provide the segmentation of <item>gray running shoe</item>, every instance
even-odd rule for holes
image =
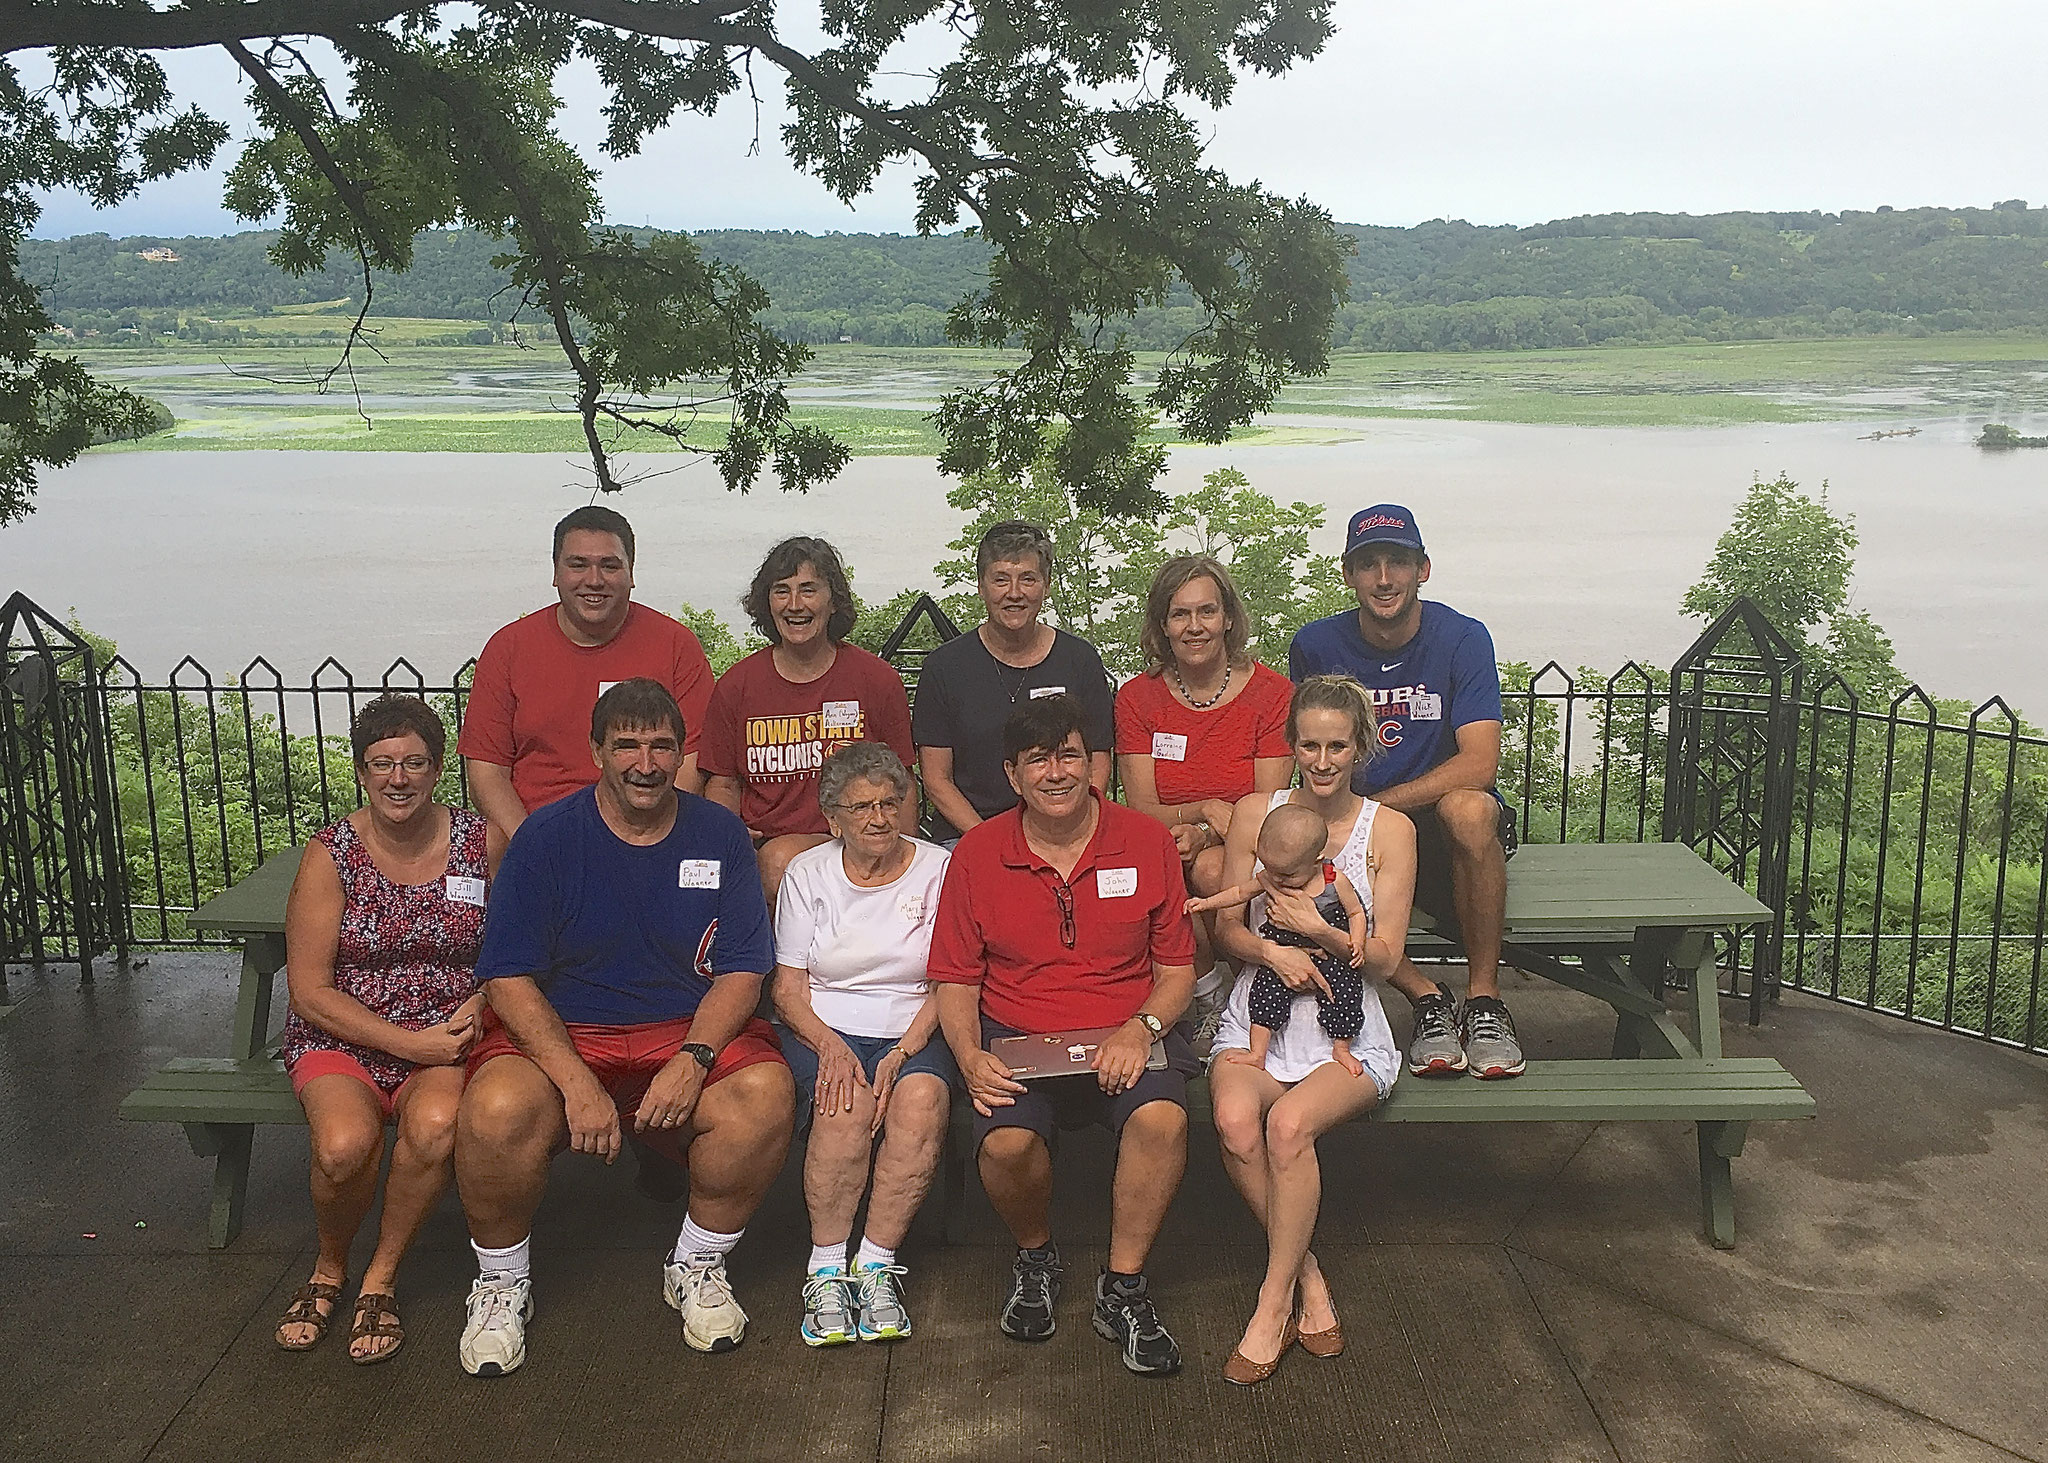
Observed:
[[[1470,997],[1464,1004],[1461,1023],[1467,1063],[1474,1076],[1483,1079],[1511,1078],[1522,1073],[1526,1064],[1508,1008],[1498,997]]]
[[[1181,1356],[1177,1343],[1158,1318],[1149,1296],[1149,1288],[1142,1275],[1135,1290],[1125,1291],[1114,1287],[1105,1273],[1098,1278],[1092,1325],[1097,1334],[1121,1345],[1123,1363],[1129,1371],[1141,1375],[1171,1375],[1181,1368]]]
[[[854,1272],[853,1281],[858,1303],[857,1334],[862,1342],[907,1339],[912,1333],[911,1321],[896,1278],[908,1272],[902,1265],[862,1265]]]
[[[800,1326],[800,1335],[807,1346],[818,1347],[850,1343],[857,1339],[851,1277],[843,1273],[820,1272],[807,1276],[803,1285],[804,1316]]]
[[[1467,1069],[1467,1054],[1460,1037],[1458,1002],[1440,988],[1432,995],[1424,997],[1414,1004],[1414,1026],[1407,1058],[1410,1071],[1418,1076],[1441,1076],[1454,1075]]]
[[[1200,1051],[1206,1051],[1213,1043],[1228,1005],[1230,989],[1227,983],[1210,996],[1195,998],[1191,1014],[1194,1019],[1192,1043]]]
[[[1054,1307],[1061,1287],[1061,1267],[1056,1248],[1049,1245],[1042,1251],[1019,1250],[1014,1264],[1012,1285],[999,1318],[999,1327],[1006,1336],[1021,1341],[1035,1342],[1049,1339],[1055,1331]]]

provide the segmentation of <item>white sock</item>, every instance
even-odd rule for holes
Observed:
[[[1195,1000],[1207,1000],[1213,998],[1223,987],[1231,973],[1230,968],[1226,963],[1218,961],[1198,978],[1195,987],[1194,994]]]
[[[684,1263],[693,1258],[721,1258],[732,1250],[742,1238],[743,1230],[725,1234],[702,1228],[687,1214],[671,1256],[675,1263]]]
[[[846,1266],[846,1245],[843,1241],[836,1245],[812,1245],[807,1273],[813,1274],[842,1272]]]
[[[486,1277],[514,1280],[527,1279],[530,1274],[530,1234],[512,1246],[501,1249],[486,1248],[472,1241],[472,1248],[477,1258],[481,1275]]]
[[[894,1264],[896,1253],[894,1248],[886,1249],[878,1246],[871,1240],[864,1236],[859,1244],[854,1264],[856,1269],[872,1266],[886,1266]]]

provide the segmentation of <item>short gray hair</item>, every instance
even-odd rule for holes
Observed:
[[[896,754],[885,744],[868,741],[854,741],[840,746],[827,757],[819,775],[818,797],[821,807],[835,807],[848,787],[854,782],[869,779],[892,786],[898,796],[908,797],[913,789],[911,776]]]

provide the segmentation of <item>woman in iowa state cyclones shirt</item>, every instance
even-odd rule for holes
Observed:
[[[738,813],[756,841],[762,885],[772,908],[789,860],[830,837],[817,796],[818,773],[834,746],[864,740],[886,743],[907,765],[913,755],[908,699],[901,677],[886,661],[844,640],[856,620],[850,586],[836,549],[821,538],[794,537],[771,548],[742,603],[753,623],[771,643],[727,670],[713,691],[699,748],[699,765],[708,777],[705,795]]]

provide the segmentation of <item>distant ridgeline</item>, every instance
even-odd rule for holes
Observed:
[[[1338,350],[1405,351],[1551,348],[1576,345],[2048,328],[2048,211],[2013,200],[1988,209],[1918,209],[1839,213],[1636,214],[1589,216],[1524,228],[1435,221],[1408,228],[1341,225],[1358,247],[1332,341]],[[149,329],[204,339],[233,330],[233,315],[358,298],[361,281],[339,262],[321,274],[294,279],[269,264],[267,232],[221,238],[29,240],[21,250],[22,269],[61,326],[106,337]],[[945,310],[978,284],[988,251],[977,237],[710,231],[693,235],[703,250],[754,275],[776,301],[766,319],[784,335],[816,343],[847,338],[874,345],[943,345]],[[514,305],[490,259],[503,246],[479,232],[433,232],[421,236],[410,273],[376,279],[373,313],[466,322],[446,342],[489,341]],[[1129,324],[1135,345],[1163,349],[1178,345],[1200,320],[1186,297],[1141,311]]]

